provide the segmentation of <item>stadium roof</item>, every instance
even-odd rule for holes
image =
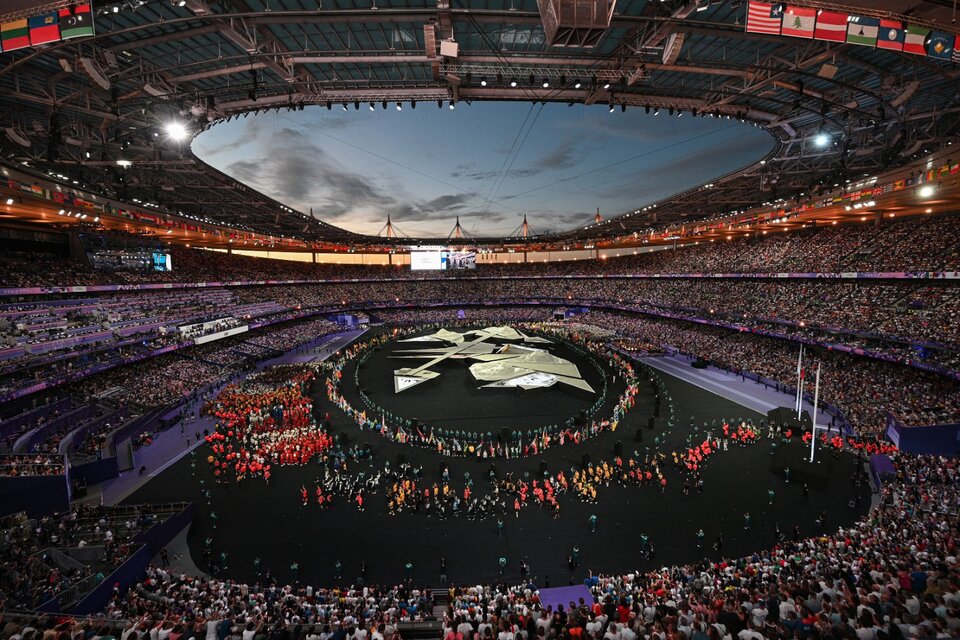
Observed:
[[[503,100],[568,102],[660,110],[663,116],[738,118],[767,130],[778,142],[763,162],[651,206],[560,237],[602,237],[680,220],[691,221],[782,199],[808,198],[819,188],[899,165],[956,138],[960,130],[960,68],[950,61],[850,44],[745,32],[748,2],[704,0],[437,0],[319,0],[122,0],[93,6],[97,34],[0,54],[0,141],[6,160],[61,174],[115,197],[160,203],[168,209],[259,232],[338,242],[363,242],[362,237],[296,211],[238,183],[192,156],[188,143],[169,139],[164,126],[176,118],[193,134],[222,120],[265,109],[356,108],[362,103]],[[951,1],[826,3],[798,0],[788,5],[907,20],[912,24],[950,31]],[[58,2],[5,15],[3,21],[72,6]]]

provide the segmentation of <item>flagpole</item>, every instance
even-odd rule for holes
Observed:
[[[802,370],[803,350],[804,346],[801,343],[798,360],[797,371],[797,390],[795,402],[795,406],[798,414],[798,420],[800,417],[800,413],[802,406]]]
[[[821,363],[818,361],[815,384],[815,389],[813,411],[813,417],[811,433],[811,441],[810,462],[814,462],[815,443],[816,439],[817,423],[817,413],[819,392]]]

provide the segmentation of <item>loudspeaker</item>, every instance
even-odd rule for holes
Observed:
[[[642,428],[638,428],[635,433],[635,441],[638,442],[642,442],[643,438],[643,432]]]
[[[623,445],[621,441],[617,440],[614,444],[613,451],[615,456],[621,456],[623,452]]]
[[[586,469],[591,463],[591,458],[589,453],[583,453],[581,460],[581,468]]]
[[[542,477],[547,475],[547,465],[545,461],[541,461],[539,465],[539,473],[541,477]]]
[[[501,428],[499,436],[499,443],[506,444],[510,442],[511,433],[509,428]]]
[[[648,419],[647,428],[649,429],[653,429],[655,425],[655,419],[652,415]]]

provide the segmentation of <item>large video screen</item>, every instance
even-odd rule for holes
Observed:
[[[411,251],[410,258],[411,270],[459,270],[476,268],[476,255],[474,251],[422,250],[418,251]]]
[[[453,270],[476,269],[476,253],[472,251],[450,251],[444,253],[442,260],[445,263],[443,268]]]
[[[153,271],[163,271],[165,272],[172,271],[172,263],[170,254],[155,252],[152,254],[153,262]]]
[[[439,270],[443,269],[442,257],[440,251],[411,251],[410,258],[411,270]]]
[[[113,271],[139,271],[143,272],[156,271],[172,271],[172,266],[170,254],[145,248],[130,249],[110,248],[99,248],[88,251],[87,257],[91,266],[98,270]]]

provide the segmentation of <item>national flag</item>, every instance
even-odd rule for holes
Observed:
[[[904,42],[905,35],[901,21],[881,19],[878,37],[877,48],[896,51],[902,51]]]
[[[814,39],[837,42],[844,42],[846,37],[848,20],[848,14],[825,11],[822,11],[817,15]]]
[[[0,44],[3,52],[8,52],[28,47],[30,46],[28,23],[27,19],[21,19],[5,23],[0,24]]]
[[[782,5],[751,0],[748,5],[746,25],[746,32],[780,35]]]
[[[880,20],[875,18],[858,16],[852,16],[848,25],[846,42],[850,44],[873,47],[877,46],[879,28]]]
[[[792,7],[788,7],[783,14],[782,20],[781,35],[794,37],[807,38],[813,38],[814,36],[816,17],[816,9],[810,8]]]
[[[927,55],[926,41],[932,30],[923,27],[912,25],[907,25],[905,32],[903,52],[919,55]]]
[[[78,37],[87,36],[93,36],[95,33],[90,3],[83,3],[64,8],[59,10],[59,18],[61,27],[61,38],[65,40]]]
[[[954,35],[949,33],[938,31],[931,31],[925,41],[926,50],[929,57],[945,60],[951,60],[953,51],[954,39]]]
[[[56,42],[60,40],[60,34],[57,17],[57,13],[49,13],[29,18],[28,22],[31,45],[35,46],[52,42]]]

